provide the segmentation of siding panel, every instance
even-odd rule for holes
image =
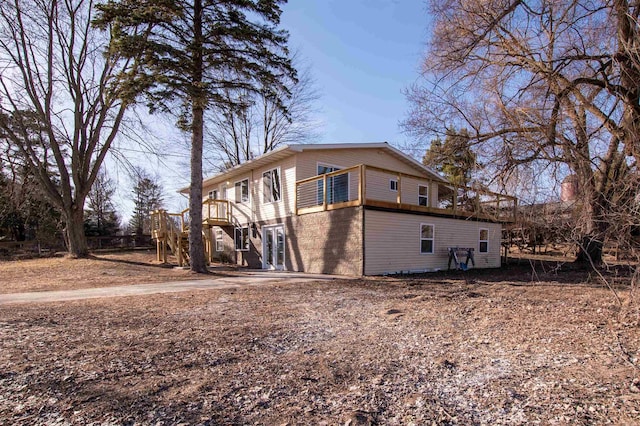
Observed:
[[[470,221],[400,213],[365,210],[365,274],[372,275],[405,271],[446,269],[448,262],[447,247],[473,247],[476,268],[500,267],[501,224]],[[434,254],[420,254],[420,223],[434,224]],[[489,253],[478,253],[479,229],[489,229]]]
[[[299,181],[317,175],[317,162],[321,163],[345,168],[361,164],[365,164],[398,171],[403,173],[416,174],[417,170],[405,163],[393,157],[382,149],[368,148],[362,148],[358,149],[339,149],[315,150],[298,153],[296,174]]]

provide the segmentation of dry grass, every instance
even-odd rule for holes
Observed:
[[[87,259],[72,259],[64,257],[58,257],[9,261],[0,261],[0,293],[10,293],[55,290],[64,290],[162,282],[169,281],[188,280],[202,278],[202,275],[192,274],[187,270],[175,268],[169,265],[163,265],[156,262],[154,253],[150,251],[142,252],[125,252],[97,255]]]
[[[558,271],[538,272],[539,281],[530,282],[531,272],[517,267],[499,271],[477,271],[468,275],[451,274],[283,285],[32,305],[0,307],[0,424],[262,424],[266,425],[347,424],[463,424],[637,424],[640,418],[639,319],[632,305],[617,306],[610,292],[597,283],[587,282],[588,274]],[[630,295],[623,282],[617,288],[624,302]]]

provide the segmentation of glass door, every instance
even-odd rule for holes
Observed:
[[[280,270],[284,270],[285,256],[285,241],[284,226],[282,225],[263,227],[263,269]]]

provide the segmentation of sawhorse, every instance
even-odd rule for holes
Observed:
[[[449,247],[448,250],[449,255],[448,264],[448,269],[450,269],[452,261],[454,262],[456,269],[460,270],[467,270],[469,261],[470,261],[475,268],[474,253],[474,248],[469,248]],[[466,259],[463,263],[459,260],[466,255]]]

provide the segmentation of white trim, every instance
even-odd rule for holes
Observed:
[[[333,164],[333,165],[329,163],[319,162],[317,160],[316,165],[316,173],[318,173],[318,168],[319,166],[323,166],[337,169],[333,171],[339,171],[349,167],[346,167],[340,166]],[[347,173],[346,172],[347,180],[347,200],[345,201],[350,201],[351,199],[350,188],[351,190],[350,173],[351,172]],[[317,176],[322,176],[321,174],[317,174]]]
[[[419,253],[422,255],[431,255],[435,253],[435,224],[429,223],[420,223],[419,234]],[[432,228],[432,238],[422,238],[422,231],[423,226],[431,226]],[[425,241],[431,240],[432,241],[431,252],[423,252],[422,249],[422,243],[423,239]]]
[[[340,166],[335,164],[326,163],[326,162],[317,161],[316,164],[316,172],[317,174],[317,170],[320,165],[332,168],[335,168],[337,172],[337,170],[341,170],[345,168],[344,166]]]
[[[223,252],[224,250],[224,235],[223,230],[218,228],[219,229],[215,229],[214,233],[215,245],[215,251],[218,252]],[[234,239],[235,237],[235,232],[234,234]],[[234,241],[234,246],[235,244],[235,239]],[[220,243],[220,246],[217,244]]]
[[[234,229],[234,247],[235,251],[246,252],[250,250],[250,227],[248,223],[246,226],[235,226]],[[241,230],[241,240],[242,238],[242,231],[243,229],[247,229],[247,247],[239,249],[237,247],[236,234],[237,230]]]
[[[419,206],[423,206],[428,207],[430,204],[430,199],[429,201],[431,189],[429,184],[426,185],[418,184],[418,198],[417,203]],[[427,192],[426,196],[420,194],[420,188],[426,188]],[[421,198],[426,198],[426,203],[425,205],[421,204],[420,203]]]
[[[261,179],[262,194],[262,198],[260,201],[264,205],[272,204],[281,202],[283,198],[283,191],[281,167],[277,166],[275,167],[266,169],[262,173]],[[279,200],[274,200],[265,202],[264,199],[265,190],[264,185],[264,174],[268,172],[272,172],[273,170],[277,170],[278,174],[279,194],[280,197]],[[273,192],[270,194],[273,195]],[[273,178],[272,183],[273,185]]]
[[[251,200],[251,194],[250,179],[247,177],[244,178],[239,180],[234,181],[234,202],[242,204],[250,204]],[[242,200],[242,183],[240,186],[240,201],[237,200],[236,196],[236,192],[235,188],[237,183],[241,183],[246,180],[247,182],[247,200]]]
[[[286,234],[284,224],[276,224],[274,225],[263,225],[261,230],[262,234],[262,269],[272,269],[272,268],[267,267],[267,241],[266,234],[267,230],[274,230],[275,238],[274,244],[275,250],[275,255],[277,259],[277,230],[282,229],[283,241],[284,246],[283,249],[282,267],[283,268],[279,269],[277,264],[273,266],[275,270],[286,270]]]
[[[489,253],[489,241],[490,241],[489,237],[489,233],[490,233],[488,228],[479,228],[478,233],[478,253]],[[487,239],[482,241],[481,236],[482,231],[486,231],[487,235]],[[481,248],[481,244],[482,242],[486,242],[486,251],[482,251]]]
[[[390,178],[389,181],[389,190],[393,192],[398,192],[398,179]],[[394,185],[391,184],[395,183],[395,190],[393,187]]]

